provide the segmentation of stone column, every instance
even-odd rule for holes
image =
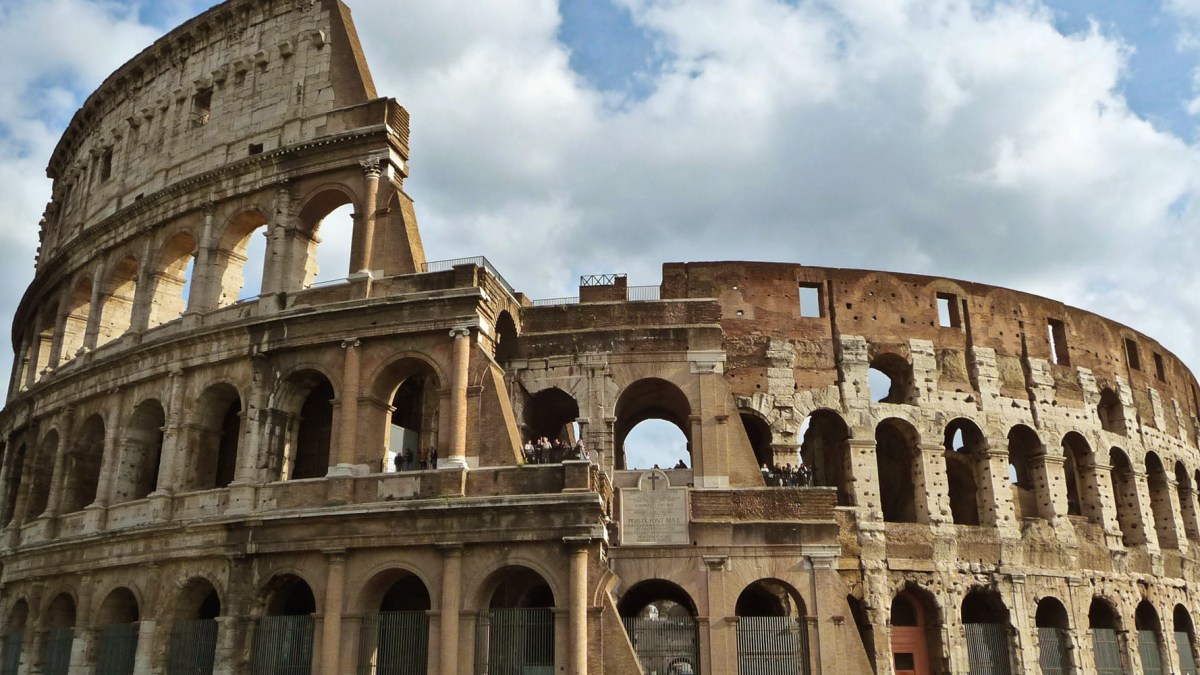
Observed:
[[[213,239],[213,228],[214,206],[210,201],[204,207],[204,223],[200,240],[197,245],[190,290],[185,313],[209,311],[216,308],[220,282],[219,276],[214,282],[213,270],[214,260],[213,250],[215,246]]]
[[[236,655],[239,635],[238,629],[240,623],[247,621],[247,619],[229,615],[216,617],[217,629],[217,637],[215,649],[213,675],[231,675],[235,673],[238,659]]]
[[[28,354],[24,377],[24,388],[28,389],[36,383],[39,374],[38,369],[39,354],[41,347],[41,340],[38,333],[34,332],[30,341],[29,346],[26,352]]]
[[[55,320],[55,333],[50,354],[47,363],[49,368],[55,368],[62,362],[62,348],[66,333],[66,325],[69,315],[69,303],[65,302],[61,302]]]
[[[364,175],[364,201],[361,216],[355,220],[354,240],[352,246],[350,269],[352,273],[370,274],[372,263],[379,180],[382,172],[378,161],[363,161],[361,165]]]
[[[591,539],[587,537],[564,537],[563,541],[567,545],[569,553],[569,597],[568,618],[569,622],[568,639],[569,656],[568,661],[568,675],[587,675],[588,669],[587,646],[587,614],[588,604],[587,581],[588,545]]]
[[[921,481],[914,481],[914,490],[917,503],[917,522],[925,522],[936,525],[953,523],[948,494],[948,481],[945,463],[945,447],[934,444],[922,444],[917,447],[918,456],[917,460]]]
[[[327,553],[327,580],[323,611],[321,658],[321,675],[338,675],[341,652],[341,632],[343,597],[344,592],[346,551],[333,551]]]
[[[59,442],[54,461],[51,481],[44,514],[48,517],[56,517],[60,511],[65,475],[69,463],[68,458],[71,453],[71,447],[74,437],[75,416],[73,407],[68,407],[63,413],[63,428],[60,432]],[[40,514],[27,514],[34,517]]]
[[[134,661],[134,673],[151,673],[152,661],[156,647],[155,635],[157,620],[144,618],[139,622],[138,631],[138,641]],[[165,637],[169,641],[169,626]]]
[[[135,286],[131,309],[129,333],[141,333],[147,330],[156,288],[151,260],[153,254],[150,247],[151,242],[147,241],[137,263],[138,267],[135,276]]]
[[[356,338],[347,338],[342,341],[341,345],[344,350],[343,380],[339,410],[340,418],[338,441],[336,452],[335,466],[330,466],[329,476],[346,476],[353,475],[353,466],[357,458],[358,400],[360,385],[360,350],[361,342]]]
[[[439,634],[439,675],[458,675],[459,624],[461,607],[461,584],[462,544],[439,544],[443,557],[441,588]]]
[[[850,456],[850,495],[853,502],[858,509],[860,521],[865,520],[882,521],[881,501],[879,494],[879,479],[875,451],[877,446],[873,437],[869,439],[850,439],[848,443]]]
[[[1007,440],[988,439],[989,448],[987,454],[988,462],[987,467],[990,480],[991,492],[995,501],[994,505],[995,521],[983,524],[994,525],[1002,530],[1019,531],[1021,524],[1017,522],[1015,507],[1013,503],[1012,486],[1008,471],[1009,461],[1007,446]]]
[[[182,456],[186,450],[183,434],[182,423],[184,402],[183,370],[179,369],[171,370],[168,406],[160,454],[159,470],[155,490],[155,494],[170,494],[184,485],[184,478],[182,474],[188,463],[187,458]]]
[[[99,263],[94,271],[89,306],[88,322],[85,331],[83,346],[84,351],[94,350],[97,342],[101,319],[102,307],[102,294],[101,290],[105,282],[103,264]]]
[[[1137,513],[1137,517],[1141,524],[1146,547],[1151,556],[1158,556],[1161,552],[1157,529],[1157,521],[1151,503],[1147,475],[1144,470],[1133,468],[1132,474],[1137,496],[1135,507]]]
[[[453,340],[453,348],[449,413],[450,423],[450,441],[448,445],[448,456],[441,460],[440,468],[466,468],[466,458],[467,390],[471,344],[469,327],[459,326],[450,330],[450,336]]]
[[[289,252],[290,206],[291,196],[284,181],[277,191],[274,206],[275,216],[268,225],[267,234],[267,252],[260,295],[266,295],[280,292],[289,288],[286,277],[291,264]]]

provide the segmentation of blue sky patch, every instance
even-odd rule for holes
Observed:
[[[618,94],[621,99],[637,101],[645,99],[653,92],[656,78],[666,60],[654,35],[643,27],[636,25],[628,9],[616,5],[610,0],[561,0],[559,7],[562,19],[557,38],[570,50],[570,67],[598,91]]]

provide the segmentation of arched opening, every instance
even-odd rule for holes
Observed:
[[[897,675],[926,675],[937,672],[941,647],[937,622],[937,609],[932,596],[922,589],[910,586],[895,595],[891,604],[889,618],[893,669]]]
[[[54,306],[43,307],[36,320],[37,332],[35,339],[37,343],[36,349],[37,359],[34,365],[35,380],[41,380],[45,372],[57,364],[52,362],[53,345],[57,329],[55,323],[58,308]]]
[[[1122,532],[1124,545],[1129,546],[1145,543],[1145,537],[1135,480],[1131,463],[1125,453],[1117,447],[1110,450],[1111,484],[1118,523]]]
[[[850,436],[849,428],[840,415],[830,410],[817,410],[811,413],[802,424],[803,432],[800,453],[803,463],[811,469],[813,485],[837,488],[837,502],[839,506],[854,506],[851,484],[850,450],[849,446]]]
[[[615,405],[614,441],[616,467],[622,469],[638,467],[649,468],[655,465],[670,468],[675,457],[691,466],[690,418],[691,407],[686,395],[673,383],[657,378],[647,378],[632,383],[622,391]],[[633,437],[633,442],[626,441],[634,430],[648,420],[660,420],[674,427],[683,438],[685,455],[678,452],[678,435],[668,431],[666,425],[651,423]]]
[[[310,587],[303,579],[291,574],[284,574],[272,578],[264,588],[262,596],[264,612],[255,631],[251,673],[310,673],[312,666],[314,615],[316,607],[314,595]]]
[[[13,606],[5,621],[3,634],[0,638],[0,671],[17,675],[20,666],[24,636],[29,617],[29,608],[27,602],[23,599],[19,599]]]
[[[1156,453],[1150,451],[1145,458],[1146,471],[1151,510],[1154,520],[1155,531],[1161,548],[1178,548],[1179,544],[1175,530],[1174,511],[1165,468]]]
[[[1096,597],[1091,603],[1088,616],[1093,645],[1093,656],[1098,675],[1122,675],[1126,672],[1120,644],[1118,640],[1118,633],[1121,629],[1118,615],[1111,604],[1102,598]]]
[[[319,281],[331,281],[344,278],[360,270],[350,270],[355,220],[358,216],[348,193],[336,188],[322,190],[309,198],[298,212],[298,226],[292,236],[292,268],[288,272],[286,286],[289,291],[309,287]],[[322,268],[327,270],[324,275],[319,275]]]
[[[976,588],[968,592],[962,603],[961,616],[968,648],[968,659],[971,672],[992,673],[1000,675],[1007,675],[1013,671],[1009,635],[1009,612],[997,591],[983,588]]]
[[[110,274],[102,299],[97,346],[103,345],[121,336],[131,328],[132,316],[136,291],[138,271],[138,260],[131,256],[126,256],[116,263]]]
[[[98,619],[100,630],[97,640],[95,661],[97,673],[120,675],[133,675],[138,642],[140,613],[137,600],[128,588],[116,588],[106,597],[100,608]]]
[[[383,460],[385,469],[407,470],[436,468],[437,431],[439,408],[439,383],[435,372],[429,364],[417,358],[406,358],[390,365],[380,379],[379,395],[388,397],[391,411],[387,428],[385,456]]]
[[[166,414],[158,400],[149,399],[138,405],[130,417],[120,451],[121,459],[115,482],[113,501],[117,503],[146,498],[157,486]]]
[[[240,301],[255,298],[261,293],[266,260],[267,242],[267,221],[263,214],[256,211],[246,211],[234,217],[227,225],[213,254],[211,265],[214,271],[214,278],[220,282],[213,290],[215,297],[206,298],[200,310],[228,306]]]
[[[93,414],[77,429],[74,451],[69,454],[65,462],[66,472],[63,484],[62,513],[72,513],[80,510],[96,501],[105,442],[105,424],[99,414]]]
[[[44,513],[48,506],[50,487],[52,482],[55,461],[59,450],[59,433],[55,430],[51,430],[42,439],[33,458],[33,462],[28,480],[29,484],[27,502],[25,509],[25,522],[30,522]]]
[[[330,463],[330,451],[332,434],[334,389],[328,379],[317,371],[307,370],[292,375],[286,382],[283,403],[286,413],[290,414],[279,476],[283,480],[289,480],[324,477],[327,473]]]
[[[801,598],[794,588],[776,579],[762,579],[746,587],[739,596],[736,605],[739,673],[746,675],[768,672],[808,673],[809,657],[806,612]]]
[[[17,497],[23,485],[27,449],[27,445],[23,442],[19,442],[15,447],[9,460],[10,471],[7,477],[7,482],[3,512],[0,516],[0,523],[7,525],[14,522],[16,518]]]
[[[180,318],[186,309],[197,247],[195,238],[187,231],[177,233],[167,243],[160,256],[152,282],[153,286],[148,326],[153,327]]]
[[[919,438],[916,430],[910,423],[894,418],[890,418],[880,423],[876,429],[876,452],[881,508],[885,522],[917,523],[926,509],[918,509],[915,486],[923,482],[919,460]]]
[[[186,583],[175,604],[174,621],[171,627],[167,673],[210,674],[214,671],[218,625],[216,620],[221,614],[221,602],[218,593],[209,581],[203,578],[193,578]]]
[[[229,383],[219,383],[206,388],[197,401],[194,423],[189,430],[189,447],[194,449],[188,466],[185,490],[202,490],[226,487],[232,483],[236,476],[237,460],[242,432],[242,403],[238,391]]]
[[[76,621],[76,605],[73,598],[67,593],[58,594],[47,608],[45,623],[48,627],[42,658],[42,674],[47,675],[67,675],[70,664]]]
[[[1118,434],[1125,435],[1127,431],[1124,408],[1117,394],[1111,388],[1102,389],[1097,411],[1100,425],[1103,430]]]
[[[1173,618],[1174,638],[1182,675],[1196,675],[1198,670],[1194,634],[1194,626],[1189,611],[1181,604],[1177,604],[1174,609]]]
[[[344,279],[358,270],[349,270],[354,226],[354,207],[349,202],[335,208],[322,218],[317,227],[318,234],[314,238],[316,243],[315,260],[316,265],[311,278],[306,276],[306,286],[329,283]]]
[[[507,310],[500,312],[495,323],[496,334],[495,360],[502,365],[519,355],[518,335],[514,319]]]
[[[379,675],[413,675],[427,672],[428,648],[428,616],[431,609],[430,595],[423,581],[412,573],[398,569],[381,572],[367,584],[364,593],[369,611],[364,616],[362,629],[360,633],[359,658],[360,668],[369,667],[369,672]]]
[[[759,416],[753,413],[741,412],[740,418],[754,453],[756,465],[774,470],[776,462],[772,445],[772,432],[769,424]]]
[[[913,404],[916,399],[914,377],[911,364],[904,358],[894,353],[882,353],[872,359],[869,366],[868,381],[871,400],[883,403],[906,404]]]
[[[987,444],[984,435],[975,423],[964,418],[954,419],[945,429],[944,436],[945,458],[949,498],[953,523],[965,525],[981,525],[981,514],[988,513],[989,521],[994,520],[994,508],[989,491],[980,490],[980,486],[989,484],[987,467],[988,463]]]
[[[83,278],[78,281],[67,300],[66,314],[59,352],[60,364],[72,360],[83,347],[91,308],[92,282],[90,278]]]
[[[1052,501],[1050,497],[1045,457],[1045,449],[1037,435],[1029,426],[1018,424],[1011,429],[1008,435],[1008,450],[1010,482],[1013,486],[1013,501],[1017,518],[1029,518],[1038,517],[1049,520],[1054,514]]]
[[[551,671],[554,667],[554,624],[553,609],[556,603],[552,591],[542,576],[527,567],[512,566],[496,571],[483,586],[493,589],[477,624],[476,643],[476,673],[515,673]]]
[[[1193,541],[1200,540],[1200,524],[1197,520],[1196,505],[1196,497],[1188,471],[1181,461],[1177,461],[1174,469],[1180,509],[1180,514],[1184,527],[1186,538]]]
[[[524,425],[527,436],[526,440],[532,442],[535,452],[534,458],[537,463],[553,463],[571,457],[571,449],[576,440],[574,424],[579,417],[578,403],[573,397],[557,387],[550,387],[537,392],[528,399],[524,407],[523,414]]]
[[[1148,600],[1143,600],[1138,606],[1135,612],[1135,624],[1138,640],[1138,652],[1141,662],[1143,675],[1164,675],[1164,663],[1168,662],[1163,653],[1161,635],[1161,626],[1158,613]]]
[[[1069,657],[1072,647],[1069,640],[1070,625],[1067,610],[1060,601],[1052,597],[1045,597],[1038,602],[1035,618],[1039,641],[1039,661],[1043,675],[1068,675],[1073,672]]]
[[[1070,432],[1063,437],[1062,444],[1064,459],[1064,470],[1067,483],[1068,513],[1085,516],[1092,524],[1103,525],[1103,516],[1100,483],[1096,470],[1096,461],[1092,449],[1082,435],[1076,432]]]
[[[674,675],[697,672],[699,665],[699,639],[695,605],[688,593],[674,583],[659,579],[638,582],[622,595],[617,607],[628,636],[635,649],[644,672],[670,673]]]
[[[634,470],[644,470],[652,468],[670,469],[675,468],[688,468],[690,464],[689,440],[682,430],[673,424],[664,420],[650,419],[639,423],[627,434],[622,451],[626,464],[623,468]]]

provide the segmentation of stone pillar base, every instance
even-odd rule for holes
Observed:
[[[228,498],[225,513],[230,514],[248,513],[254,510],[257,499],[256,497],[257,489],[255,485],[247,483],[241,484],[235,482],[228,487]]]

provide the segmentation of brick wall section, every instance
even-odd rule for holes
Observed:
[[[767,488],[761,489],[726,490],[692,490],[691,495],[692,521],[778,521],[787,520],[810,521],[833,521],[836,504],[836,490],[820,488]]]

